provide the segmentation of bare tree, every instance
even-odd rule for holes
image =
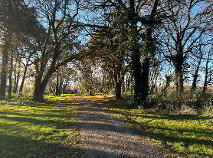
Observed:
[[[205,94],[207,90],[207,86],[211,84],[212,84],[213,80],[213,75],[212,77],[213,73],[212,60],[211,56],[212,58],[212,50],[209,50],[206,55],[206,62],[204,68],[203,66],[204,75],[205,73],[204,77],[203,88],[202,93]]]
[[[164,29],[165,33],[164,34],[164,43],[167,48],[168,55],[166,57],[170,59],[173,64],[175,68],[176,80],[176,90],[180,95],[183,91],[184,87],[184,74],[186,70],[187,63],[187,59],[193,48],[197,46],[197,41],[203,36],[204,36],[207,29],[208,24],[206,16],[211,14],[205,10],[212,4],[210,4],[204,0],[188,0],[175,3],[167,3],[167,10],[162,8],[169,18],[165,20]],[[205,3],[205,7],[204,10],[200,10],[194,11],[196,7],[198,7],[203,4],[201,3]]]
[[[58,0],[50,1],[36,0],[34,4],[39,14],[42,15],[39,20],[43,25],[44,32],[41,36],[39,41],[37,38],[38,51],[39,49],[38,54],[36,59],[34,63],[36,71],[35,78],[35,84],[34,89],[33,100],[38,101],[42,101],[44,100],[43,96],[47,85],[50,78],[55,73],[57,69],[71,61],[76,57],[76,50],[77,42],[76,44],[77,28],[77,17],[79,9],[79,1],[77,0],[73,1],[69,0]]]

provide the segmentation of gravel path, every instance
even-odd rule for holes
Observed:
[[[122,121],[117,118],[113,117],[113,113],[98,106],[88,102],[84,102],[78,105],[78,111],[80,118],[79,122],[77,124],[78,128],[81,130],[80,135],[81,135],[80,139],[80,145],[83,151],[81,158],[164,158],[163,154],[160,152],[158,148],[151,146],[147,139],[140,136],[140,132],[137,130],[126,126]]]

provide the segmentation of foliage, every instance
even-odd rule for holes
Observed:
[[[165,92],[174,82],[178,93],[182,94],[188,85],[191,84],[194,91],[203,84],[203,93],[207,90],[212,83],[212,61],[211,57],[212,35],[212,11],[213,3],[208,0],[162,1],[158,0],[148,1],[138,1],[134,0],[128,1],[123,0],[119,1],[106,0],[100,1],[60,0],[51,1],[41,0],[26,1],[24,0],[2,0],[0,3],[0,36],[2,48],[2,58],[0,58],[1,74],[0,72],[2,88],[0,92],[3,100],[6,93],[10,96],[13,88],[13,93],[25,91],[25,89],[34,89],[34,95],[33,99],[43,101],[43,95],[49,92],[59,94],[67,88],[73,87],[87,94],[98,94],[115,93],[118,99],[126,94],[133,95],[135,104],[143,104],[147,99],[156,102],[164,99],[160,92],[153,97],[147,98],[148,94],[153,94],[155,90],[165,85]],[[29,87],[26,83],[35,82]],[[164,85],[164,79],[169,81]],[[7,91],[7,83],[9,80],[9,87]],[[181,96],[176,99],[181,101]]]

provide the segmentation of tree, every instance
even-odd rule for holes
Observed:
[[[79,80],[82,88],[82,90],[86,92],[86,94],[90,95],[94,95],[95,93],[95,81],[96,79],[94,75],[95,64],[92,60],[90,56],[86,55],[88,56],[86,56],[82,58],[81,59],[79,64],[78,65],[78,69],[80,72],[81,73],[80,76]]]
[[[203,62],[206,50],[205,49],[207,45],[208,47],[208,44],[202,39],[201,38],[198,42],[200,43],[195,47],[192,49],[190,59],[192,61],[189,61],[191,66],[191,71],[190,71],[192,75],[193,80],[192,81],[192,85],[191,89],[192,93],[194,92],[197,87],[198,80],[201,75],[199,73],[201,70],[202,66],[202,62]]]
[[[166,57],[170,59],[174,66],[175,70],[176,80],[175,85],[176,83],[176,90],[178,94],[182,94],[184,87],[184,75],[187,68],[187,59],[190,53],[192,52],[193,48],[197,46],[197,42],[205,33],[207,29],[206,17],[209,13],[205,8],[208,8],[210,4],[204,0],[188,0],[175,3],[167,3],[167,10],[163,9],[165,13],[169,18],[165,21],[163,29],[164,29],[164,43],[167,48],[168,54]],[[203,4],[201,3],[205,3],[204,10],[194,10],[199,6]]]
[[[130,47],[129,51],[131,59],[131,66],[132,72],[134,79],[134,91],[135,105],[138,105],[145,101],[148,94],[148,84],[149,68],[149,64],[148,60],[145,60],[142,67],[141,62],[141,54],[144,54],[141,51],[142,46],[143,46],[141,41],[145,40],[143,35],[142,37],[142,32],[145,32],[144,27],[145,25],[153,28],[152,26],[159,23],[159,18],[157,19],[156,20],[157,8],[159,5],[159,0],[155,0],[154,2],[150,1],[137,1],[133,0],[125,1],[119,0],[121,1],[106,0],[102,2],[97,1],[95,4],[96,8],[101,8],[110,15],[113,11],[118,11],[116,12],[122,11],[122,18],[125,19],[126,28],[128,28],[128,32],[127,34]],[[146,10],[148,14],[143,13]],[[117,25],[120,25],[118,22]],[[122,25],[123,23],[120,24]]]
[[[8,94],[9,99],[13,98],[12,97],[12,80],[13,66],[13,52],[11,52],[9,60],[10,60],[10,65],[9,63],[10,67],[9,72],[9,78],[8,76],[9,80]]]
[[[122,86],[124,83],[124,77],[127,72],[128,72],[129,68],[129,58],[128,54],[129,46],[128,48],[129,43],[127,34],[128,32],[127,28],[125,28],[125,19],[122,19],[123,14],[123,10],[122,10],[112,13],[111,13],[110,17],[106,18],[106,23],[108,23],[104,28],[100,28],[92,35],[91,44],[89,47],[90,51],[104,71],[111,75],[111,77],[113,80],[115,86],[114,86],[116,97],[116,99],[120,99],[122,94]]]
[[[212,84],[213,80],[212,74],[213,76],[212,61],[211,57],[212,55],[212,49],[210,50],[208,50],[206,56],[206,60],[205,60],[206,62],[204,68],[203,66],[204,76],[204,80],[203,85],[202,94],[205,94],[207,90],[207,86],[211,84]]]
[[[22,49],[20,50],[23,51],[19,53],[21,53],[22,62],[23,68],[24,66],[23,75],[21,81],[20,87],[19,90],[19,95],[22,94],[23,88],[24,88],[24,84],[26,79],[27,72],[30,65],[31,66],[33,63],[33,58],[36,54],[36,50],[35,45],[34,47],[32,43],[30,43],[29,39],[25,39],[21,44],[22,45]]]
[[[57,69],[71,61],[77,57],[76,52],[77,52],[76,45],[77,47],[76,39],[77,23],[76,19],[78,14],[79,8],[79,0],[74,1],[66,0],[59,1],[59,0],[50,1],[36,0],[35,5],[38,13],[43,16],[39,19],[43,26],[44,31],[42,36],[40,33],[40,39],[36,39],[36,43],[38,46],[38,53],[37,57],[34,62],[35,68],[36,69],[35,76],[35,83],[33,96],[33,100],[38,101],[42,101],[44,100],[43,96],[48,82],[53,74]]]
[[[7,73],[8,65],[9,51],[11,36],[12,35],[5,35],[4,42],[2,57],[2,62],[1,77],[1,81],[0,90],[1,88],[0,94],[0,98],[4,98],[3,99],[5,98],[6,89]]]
[[[5,97],[7,79],[8,65],[9,51],[11,51],[11,42],[15,37],[16,36],[20,36],[20,35],[29,33],[29,28],[33,28],[32,27],[34,20],[34,18],[32,12],[32,10],[28,8],[25,4],[23,0],[14,0],[16,1],[10,0],[2,0],[0,3],[0,11],[1,9],[0,16],[0,20],[1,24],[0,28],[4,38],[4,43],[2,57],[2,63],[1,78],[1,82],[0,89],[1,87],[0,95],[1,99]],[[10,74],[10,86],[11,84],[11,72]],[[11,86],[9,94],[11,95]]]
[[[72,67],[71,65],[65,65],[67,66],[63,66],[58,69],[55,76],[56,79],[55,80],[56,84],[55,82],[55,95],[60,95],[64,93],[64,91],[65,93],[67,89],[66,89],[70,82],[70,81],[74,79],[77,73],[76,72]]]

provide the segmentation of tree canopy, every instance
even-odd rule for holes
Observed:
[[[13,91],[21,94],[23,90],[31,89],[34,101],[43,101],[45,92],[49,92],[57,94],[70,91],[81,93],[86,93],[92,95],[98,93],[110,93],[115,94],[117,99],[121,98],[125,95],[129,95],[134,96],[134,106],[141,105],[145,107],[151,106],[148,102],[151,94],[167,93],[168,87],[174,87],[176,92],[180,96],[187,90],[190,84],[193,91],[202,86],[205,93],[207,88],[212,82],[212,61],[211,56],[213,40],[212,35],[212,30],[213,26],[212,19],[213,2],[206,0],[165,1],[157,0],[146,0],[142,1],[134,0],[118,0],[120,1],[108,0],[101,1],[95,0],[91,1],[71,0],[53,0],[49,1],[43,0],[1,0],[0,5],[1,55],[1,98],[5,97],[8,92],[9,97]],[[32,81],[35,83],[28,88],[27,83]]]

